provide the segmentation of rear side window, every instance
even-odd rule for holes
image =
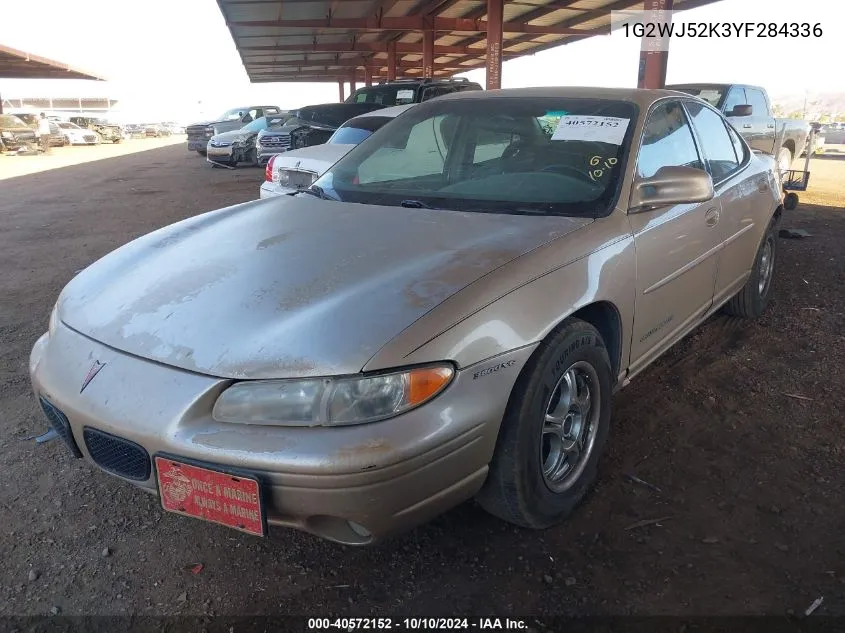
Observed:
[[[704,169],[697,150],[691,128],[684,110],[678,101],[667,101],[659,104],[651,111],[645,126],[637,163],[638,175],[643,178],[653,177],[660,168],[668,166],[683,166]]]
[[[727,125],[728,132],[734,147],[735,153],[740,165],[744,164],[746,162],[748,155],[748,150],[737,131],[729,125]]]
[[[752,116],[768,116],[768,105],[764,95],[761,91],[753,88],[746,88],[745,91],[747,103],[753,107]]]
[[[723,110],[728,116],[736,105],[744,105],[748,103],[746,97],[744,89],[740,87],[735,86],[730,89],[724,105]]]
[[[699,102],[687,102],[686,105],[691,115],[694,127],[698,134],[710,173],[716,182],[723,180],[729,176],[739,168],[740,160],[735,152],[734,145],[722,116]]]

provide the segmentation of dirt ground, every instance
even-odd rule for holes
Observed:
[[[780,241],[773,300],[762,320],[752,323],[717,316],[674,349],[614,398],[614,427],[596,491],[569,523],[540,533],[517,529],[490,517],[470,503],[402,537],[368,549],[347,548],[279,528],[264,540],[162,512],[156,499],[71,457],[59,440],[38,446],[31,438],[47,429],[30,390],[26,365],[31,346],[44,329],[57,293],[76,271],[130,239],[181,218],[257,197],[261,170],[215,170],[180,146],[171,146],[0,181],[0,512],[0,614],[248,614],[441,615],[703,615],[801,613],[822,595],[821,615],[845,615],[845,433],[845,335],[845,259],[845,158],[813,161],[818,186],[803,199],[817,201],[788,214],[785,225],[809,230],[812,238]],[[625,479],[630,473],[660,488],[660,493]],[[660,522],[633,528],[637,522],[664,517]],[[198,562],[204,566],[197,575],[186,569]]]

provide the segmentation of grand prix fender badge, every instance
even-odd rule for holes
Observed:
[[[94,364],[90,368],[81,386],[80,395],[100,371],[107,363],[102,363],[98,360],[95,360]]]

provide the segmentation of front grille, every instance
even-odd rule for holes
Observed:
[[[283,135],[272,135],[262,136],[260,140],[260,145],[264,148],[273,148],[290,149],[291,143],[291,138],[289,134],[285,134]]]
[[[82,455],[74,439],[68,419],[61,411],[42,397],[39,400],[41,407],[51,426],[67,445],[74,457],[81,459]]]
[[[86,427],[83,432],[84,440],[89,453],[96,464],[104,470],[126,478],[138,481],[145,481],[150,478],[151,466],[150,457],[146,450],[138,444],[92,428]]]
[[[85,142],[92,143],[96,141],[96,136],[94,135],[84,135],[83,139],[84,137]]]
[[[211,140],[209,144],[213,147],[228,147],[232,145],[232,141]]]

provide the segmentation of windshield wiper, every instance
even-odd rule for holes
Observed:
[[[408,199],[402,200],[398,205],[405,208],[428,209],[435,209],[435,208],[419,200]]]
[[[336,199],[330,196],[319,186],[315,185],[311,185],[311,186],[305,189],[300,190],[299,193],[303,193],[311,195],[319,198],[325,200],[337,201]]]

